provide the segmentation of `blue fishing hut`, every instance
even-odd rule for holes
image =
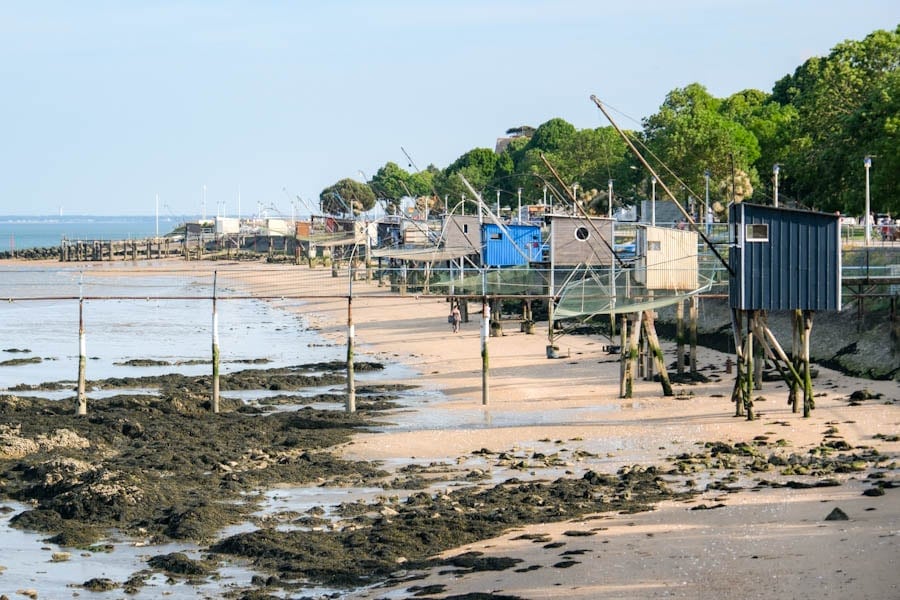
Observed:
[[[746,311],[773,310],[837,311],[841,309],[841,251],[839,217],[832,214],[751,204],[743,202],[729,205],[729,221],[734,229],[734,244],[731,248],[729,262],[734,274],[730,281],[729,292],[730,307]]]
[[[498,267],[526,265],[531,262],[540,262],[542,257],[540,226],[535,225],[511,224],[502,226],[492,223],[484,223],[481,228],[482,236],[482,262],[483,266]]]

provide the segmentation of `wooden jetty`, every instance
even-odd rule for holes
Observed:
[[[62,240],[60,247],[60,262],[116,261],[139,260],[186,257],[189,250],[185,240],[166,237],[157,237],[137,240]]]

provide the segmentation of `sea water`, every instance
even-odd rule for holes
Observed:
[[[186,221],[195,217],[178,217],[173,215],[159,216],[95,216],[76,215],[68,216],[39,216],[17,215],[15,216],[0,216],[0,252],[6,251],[59,246],[62,240],[118,240],[143,239],[160,235],[165,235]]]
[[[198,295],[190,280],[154,276],[140,279],[145,299],[86,301],[83,315],[87,341],[87,378],[127,377],[168,373],[209,374],[211,366],[212,325],[211,302],[198,300],[159,300],[153,296]],[[43,542],[46,535],[10,528],[9,519],[29,506],[1,500],[0,504],[14,511],[0,515],[0,592],[11,597],[19,590],[35,589],[41,598],[71,597],[80,591],[72,587],[93,578],[108,578],[120,583],[144,567],[149,556],[177,551],[186,552],[191,558],[201,558],[200,547],[181,543],[142,547],[121,539],[112,553],[85,553]],[[233,299],[217,302],[221,373],[250,368],[268,368],[345,359],[345,347],[325,343],[317,333],[308,329],[299,300],[270,301]],[[0,302],[0,363],[17,358],[41,357],[40,363],[0,366],[0,395],[12,385],[77,380],[79,346],[79,312],[77,299],[17,300]],[[56,267],[0,265],[0,297],[23,298],[62,296],[77,288],[78,274]],[[217,570],[223,579],[197,586],[167,583],[165,576],[155,575],[135,598],[212,598],[235,586],[247,586],[254,573],[237,563],[223,565]],[[110,277],[103,282],[105,296],[134,295],[135,275],[120,278]],[[168,366],[139,367],[123,365],[125,361],[144,358],[170,362]],[[92,598],[119,598],[122,594],[121,588],[107,593],[89,593]],[[33,392],[44,397],[73,398],[70,388],[61,393]],[[71,558],[64,562],[53,562],[51,554],[70,550]],[[109,392],[88,390],[89,399]],[[267,363],[256,366],[243,362],[264,359]]]
[[[108,299],[85,300],[80,312],[85,332],[86,378],[92,380],[173,373],[200,375],[211,373],[212,305],[186,278],[138,277],[131,275],[118,279],[113,276],[104,278],[102,295]],[[0,391],[16,385],[78,380],[79,328],[78,272],[56,268],[39,269],[32,266],[0,265],[0,298],[14,299],[0,303]],[[323,343],[318,334],[308,329],[305,316],[296,310],[302,303],[296,300],[267,301],[243,299],[222,299],[216,303],[221,374],[254,367],[249,362],[259,360],[258,369],[344,359],[345,348]],[[159,366],[127,366],[128,360],[147,359],[164,363]],[[33,359],[41,362],[13,364],[14,359]],[[198,299],[160,299],[156,297],[194,296]],[[61,296],[67,298],[20,300],[24,298],[51,298]]]

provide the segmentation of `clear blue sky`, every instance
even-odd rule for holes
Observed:
[[[489,147],[509,128],[561,117],[581,129],[608,124],[588,98],[592,94],[637,120],[655,113],[670,90],[698,81],[720,98],[749,87],[771,92],[772,84],[811,56],[823,55],[844,39],[861,39],[875,29],[893,29],[900,20],[898,0],[744,1],[459,0],[237,1],[47,1],[7,0],[0,3],[0,106],[3,140],[0,151],[0,214],[154,214],[157,193],[161,215],[199,214],[206,185],[205,215],[237,214],[239,190],[242,216],[256,211],[258,204],[291,214],[290,194],[316,202],[320,191],[340,178],[370,176],[388,160],[407,168],[404,147],[420,169],[431,163],[442,169],[472,147]],[[639,125],[620,116],[620,125],[634,129]]]

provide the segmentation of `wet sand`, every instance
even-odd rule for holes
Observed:
[[[705,442],[750,443],[759,436],[772,438],[801,456],[834,439],[886,455],[879,475],[888,481],[885,496],[863,496],[872,483],[870,470],[841,477],[842,486],[805,489],[752,487],[762,479],[778,478],[774,474],[736,476],[736,492],[709,489],[687,503],[662,503],[654,512],[628,515],[605,514],[577,521],[530,526],[443,554],[447,557],[467,551],[520,559],[524,568],[463,574],[435,568],[414,586],[431,586],[436,596],[485,592],[523,598],[772,598],[886,598],[900,595],[897,565],[900,536],[900,497],[895,490],[900,427],[900,386],[897,382],[861,380],[823,368],[815,381],[816,408],[808,420],[790,412],[785,384],[766,382],[756,398],[757,421],[734,417],[730,396],[734,376],[724,374],[726,354],[699,347],[697,367],[714,382],[675,386],[676,397],[663,398],[659,383],[638,381],[633,399],[618,399],[618,362],[601,349],[609,341],[593,336],[567,336],[558,341],[564,359],[546,359],[546,329],[533,336],[519,332],[518,323],[506,322],[503,337],[489,338],[490,404],[482,406],[479,306],[472,302],[469,322],[454,336],[446,323],[447,303],[431,298],[355,298],[352,304],[358,350],[384,361],[401,360],[421,373],[416,382],[444,393],[447,400],[423,406],[407,430],[360,434],[343,451],[351,459],[462,461],[479,449],[512,452],[546,447],[550,441],[564,441],[566,448],[598,453],[611,474],[624,465],[670,465],[672,456],[696,451]],[[337,341],[346,336],[346,300],[311,301],[304,310],[321,332]],[[407,598],[411,583],[357,593],[350,598]],[[864,389],[883,396],[851,406],[849,394]],[[825,521],[836,506],[845,512],[849,520]],[[589,530],[596,535],[571,537],[564,534],[571,529]],[[664,344],[671,362],[675,345]]]

